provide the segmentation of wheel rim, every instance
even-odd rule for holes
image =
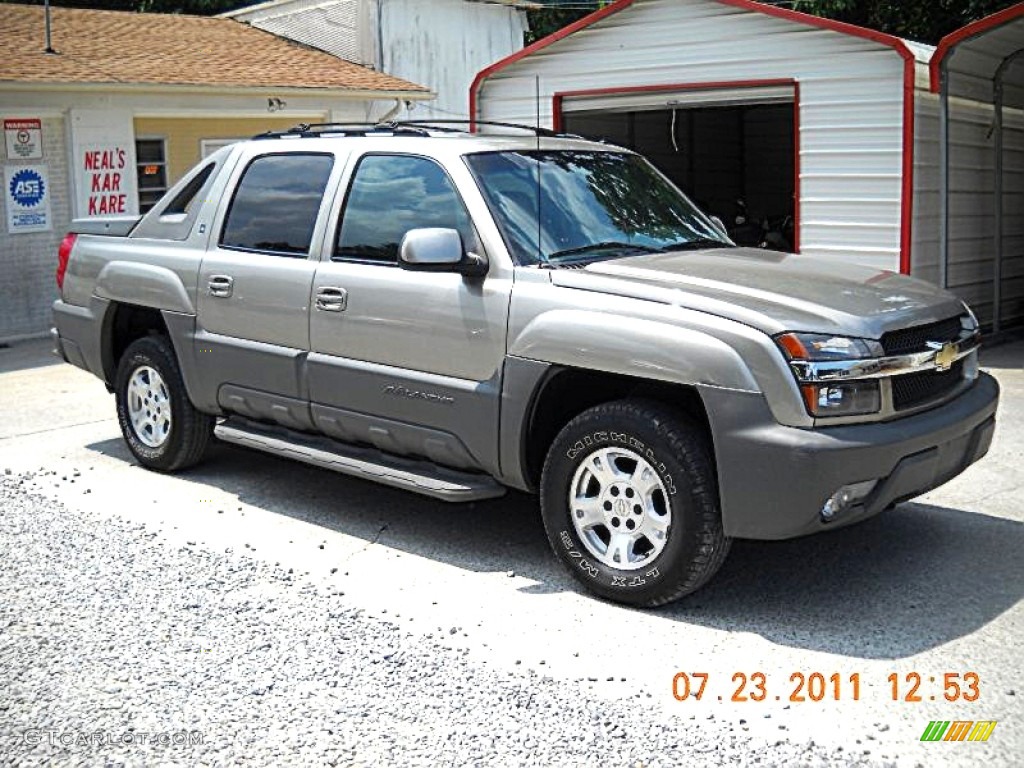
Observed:
[[[166,442],[170,433],[172,420],[169,393],[166,385],[160,374],[150,366],[140,366],[132,374],[129,380],[127,391],[127,410],[134,434],[145,445],[152,448],[158,448]]]
[[[574,474],[569,493],[570,514],[577,534],[591,555],[603,564],[619,570],[634,570],[644,567],[657,558],[666,545],[671,524],[671,510],[665,488],[653,467],[640,455],[627,449],[615,447],[594,451],[585,458]]]

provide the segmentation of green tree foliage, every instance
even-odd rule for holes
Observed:
[[[776,5],[816,15],[875,29],[909,39],[935,44],[945,35],[971,22],[1015,4],[1015,0],[765,0],[766,4]],[[561,0],[547,0],[550,7],[529,13],[531,31],[527,42],[531,42],[581,18],[607,2],[584,3]]]
[[[1014,5],[1016,0],[763,0],[767,3],[879,30],[902,37],[934,44],[946,34],[984,16]],[[258,0],[51,0],[57,6],[168,13],[183,13],[211,15],[253,4]],[[549,7],[528,12],[530,27],[526,42],[530,43],[574,22],[599,8],[609,4],[613,0],[537,0],[546,3]]]
[[[1016,4],[1014,0],[798,0],[793,3],[794,9],[883,31],[897,36],[928,43],[935,44],[945,35],[971,22]]]

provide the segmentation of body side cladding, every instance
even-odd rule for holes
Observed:
[[[500,476],[501,482],[522,491],[535,492],[536,488],[529,475],[527,454],[530,428],[539,398],[549,380],[564,368],[539,361],[509,356],[505,360],[501,397],[498,441]]]
[[[195,337],[197,324],[196,315],[163,310],[161,314],[167,328],[170,339],[179,361],[179,365],[187,393],[194,407],[201,411],[211,414],[220,414],[220,409],[216,401],[216,393],[204,395],[199,374],[200,364],[197,354]]]

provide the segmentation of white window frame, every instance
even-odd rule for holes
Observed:
[[[245,138],[210,138],[200,140],[200,159],[204,160],[218,150],[230,144],[248,140]]]

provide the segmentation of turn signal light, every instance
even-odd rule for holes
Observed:
[[[814,417],[829,417],[850,416],[877,413],[881,406],[880,390],[878,380],[852,380],[845,382],[810,384],[804,384],[800,387],[808,412]]]

